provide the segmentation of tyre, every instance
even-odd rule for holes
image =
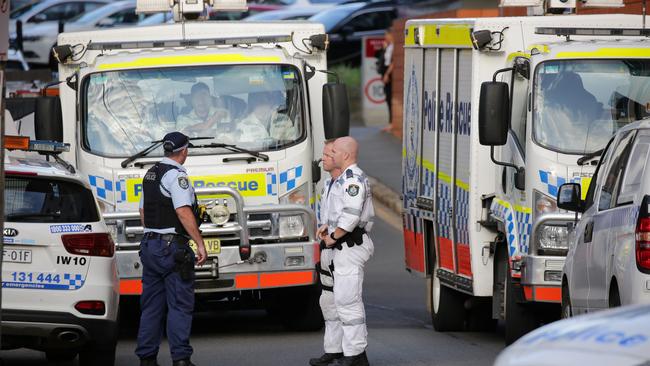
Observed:
[[[465,321],[466,311],[464,305],[466,295],[461,293],[441,284],[440,279],[436,276],[439,266],[436,259],[433,274],[433,280],[431,281],[432,287],[430,292],[431,296],[432,312],[431,310],[432,323],[435,330],[440,332],[453,331],[463,331],[465,328]]]
[[[324,322],[319,302],[320,294],[321,290],[319,285],[310,286],[278,289],[269,291],[264,294],[264,301],[267,311],[270,315],[278,318],[285,328],[295,331],[317,331],[323,328]]]
[[[609,308],[621,307],[621,302],[620,295],[616,281],[612,281],[609,298]]]
[[[536,328],[539,323],[532,308],[531,304],[526,304],[520,303],[523,298],[522,288],[519,283],[514,280],[510,274],[508,262],[506,257],[505,265],[507,266],[505,292],[504,296],[505,324],[505,341],[506,345],[510,345],[522,336]]]
[[[85,347],[79,354],[79,366],[114,366],[115,362],[116,342],[111,344],[95,344]]]
[[[45,352],[46,358],[49,362],[70,362],[77,357],[77,352],[69,350],[50,350]]]
[[[569,318],[573,316],[572,308],[570,300],[570,296],[568,284],[564,283],[562,287],[561,308],[561,319],[565,319]]]

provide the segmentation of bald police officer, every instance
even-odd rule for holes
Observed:
[[[373,243],[367,233],[371,230],[374,211],[370,187],[367,177],[356,164],[358,148],[357,142],[352,137],[341,137],[334,142],[332,153],[335,167],[341,170],[341,174],[331,189],[328,211],[328,236],[324,236],[326,246],[335,248],[333,261],[334,289],[334,301],[342,332],[342,348],[344,356],[336,360],[332,365],[365,366],[369,364],[366,354],[367,340],[367,332],[364,307],[362,299],[362,288],[365,264],[374,253]]]
[[[189,342],[194,304],[194,267],[195,261],[200,265],[204,263],[207,257],[206,250],[199,229],[199,220],[196,196],[188,178],[187,173],[182,166],[188,156],[189,138],[180,132],[171,132],[163,137],[164,158],[148,170],[143,180],[143,191],[140,202],[140,210],[141,220],[144,227],[144,236],[140,245],[140,257],[143,266],[140,327],[138,333],[136,353],[142,366],[157,366],[157,355],[163,332],[163,326],[166,322],[166,332],[170,347],[174,366],[193,366],[190,360],[193,350]],[[190,238],[198,245],[196,256],[188,244]]]
[[[342,342],[343,333],[336,309],[333,290],[334,286],[333,269],[333,248],[321,248],[320,264],[318,269],[321,281],[322,291],[319,301],[325,323],[324,346],[325,353],[320,357],[311,359],[309,362],[311,366],[327,366],[335,360],[343,357]],[[320,226],[316,235],[322,238],[328,235],[328,220],[329,210],[332,194],[332,187],[340,175],[340,170],[334,167],[334,163],[332,155],[334,140],[330,140],[325,143],[323,150],[323,169],[330,174],[330,178],[326,180],[321,194],[320,203],[319,222]]]

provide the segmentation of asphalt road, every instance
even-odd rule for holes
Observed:
[[[499,351],[503,348],[503,337],[495,333],[437,333],[432,329],[426,308],[424,279],[417,278],[407,273],[403,267],[403,249],[400,217],[377,205],[378,219],[372,231],[375,245],[375,255],[367,265],[364,292],[369,332],[368,356],[372,365],[410,366],[421,365],[491,365]],[[195,351],[192,361],[198,365],[258,366],[269,365],[298,366],[307,365],[308,358],[322,354],[322,332],[305,333],[285,331],[280,324],[266,316],[265,311],[229,311],[225,312],[206,311],[196,314],[193,329],[192,344]],[[117,365],[138,365],[138,358],[133,354],[136,330],[134,324],[124,324],[117,352]],[[25,350],[0,351],[4,365],[47,365],[44,354],[40,352]],[[171,365],[168,348],[165,342],[161,348],[158,360],[161,366]]]

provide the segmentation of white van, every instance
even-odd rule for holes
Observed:
[[[600,160],[587,192],[583,195],[579,184],[568,183],[561,186],[557,196],[559,208],[582,214],[570,237],[570,244],[562,281],[562,317],[569,317],[574,315],[627,304],[650,303],[650,175],[646,172],[650,151],[650,118],[631,124],[619,130],[601,153],[579,159],[581,164],[587,164],[600,156]]]

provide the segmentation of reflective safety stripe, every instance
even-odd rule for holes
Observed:
[[[108,70],[134,68],[162,66],[177,66],[203,64],[224,63],[267,63],[280,62],[281,58],[277,56],[247,56],[240,54],[209,54],[207,55],[182,55],[159,57],[141,57],[134,60],[120,63],[104,64],[98,66],[98,70]]]
[[[353,319],[347,322],[342,322],[343,326],[352,326],[361,325],[365,324],[365,318],[356,318],[358,319]]]
[[[142,283],[141,279],[125,279],[120,281],[120,295],[140,295],[142,292]]]
[[[282,272],[253,274],[240,274],[235,276],[235,288],[241,289],[266,288],[313,284],[315,282],[314,271],[296,271],[294,272]]]
[[[343,209],[344,214],[345,213],[347,213],[356,216],[360,216],[361,214],[361,210],[353,208],[345,207]]]
[[[594,51],[557,52],[556,58],[606,58],[610,57],[621,58],[646,58],[650,57],[650,48],[600,48]]]

